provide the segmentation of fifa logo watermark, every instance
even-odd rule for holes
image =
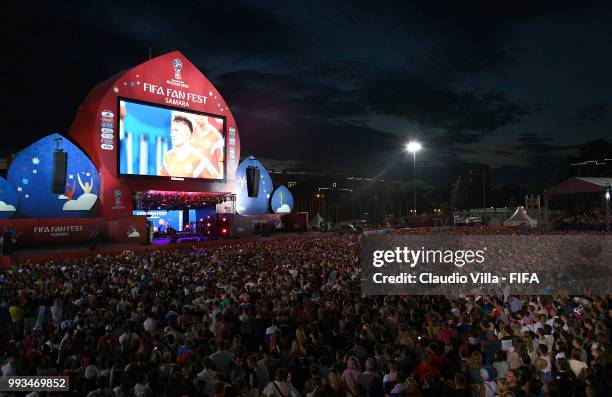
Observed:
[[[177,80],[181,80],[181,78],[182,62],[180,59],[176,58],[173,60],[174,74],[174,79]]]

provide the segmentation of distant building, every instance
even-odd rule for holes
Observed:
[[[601,161],[595,160],[589,160],[581,162],[570,163],[569,165],[570,173],[569,171],[571,177],[612,177],[612,155],[611,158],[606,158]]]

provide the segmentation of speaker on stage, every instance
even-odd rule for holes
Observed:
[[[67,160],[67,153],[63,151],[55,151],[53,157],[53,167],[52,188],[52,192],[56,194],[61,194],[65,193],[66,189],[65,182],[66,184]]]
[[[258,167],[254,166],[247,166],[246,171],[247,189],[248,193],[248,197],[257,197],[259,192],[260,176],[260,171]]]

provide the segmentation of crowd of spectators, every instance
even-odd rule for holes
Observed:
[[[479,225],[477,226],[469,226],[428,228],[404,228],[391,230],[389,234],[398,235],[416,235],[427,234],[472,235],[563,235],[567,234],[572,235],[579,235],[583,234],[594,235],[598,235],[609,234],[605,231],[605,227],[591,229],[587,228],[582,229],[576,228],[571,229],[557,228],[549,228],[535,227],[533,228],[525,226],[516,227],[510,226],[489,226]]]
[[[554,224],[555,230],[566,231],[574,230],[593,231],[605,231],[607,227],[606,220],[606,214],[605,210],[599,209],[593,209],[589,210],[581,211],[579,213],[566,215],[556,221]],[[610,223],[610,219],[608,219],[608,223]]]
[[[208,249],[197,248],[104,256],[100,255],[60,263],[26,264],[0,269],[0,363],[3,375],[69,375],[72,396],[100,396],[313,397],[390,397],[447,396],[510,397],[541,396],[558,397],[610,395],[610,337],[612,306],[610,296],[363,296],[360,288],[359,237],[324,235],[226,245]],[[48,392],[29,395],[51,396],[68,394]]]

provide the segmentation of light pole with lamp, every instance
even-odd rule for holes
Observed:
[[[413,200],[413,212],[416,217],[416,213],[417,214],[416,210],[417,206],[416,189],[416,152],[422,149],[422,145],[418,142],[414,141],[410,141],[406,146],[406,150],[411,153],[412,153],[413,157],[413,187],[414,193]]]
[[[606,204],[605,202],[606,208],[606,218],[605,222],[606,232],[609,232],[609,204],[611,196],[611,188],[609,184],[606,184],[605,189],[605,196]]]

